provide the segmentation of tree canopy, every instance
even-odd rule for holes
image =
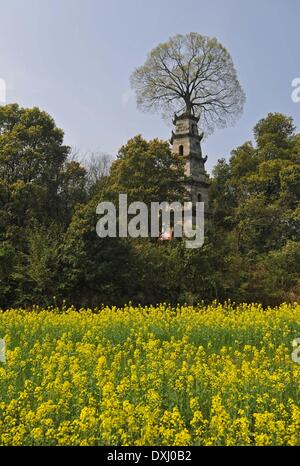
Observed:
[[[180,303],[231,299],[237,301],[259,301],[266,305],[300,300],[300,135],[296,134],[293,119],[279,113],[271,113],[257,123],[254,129],[255,143],[247,141],[233,150],[229,159],[220,160],[213,171],[210,192],[211,217],[205,223],[206,238],[203,247],[191,250],[186,248],[181,240],[159,242],[146,238],[99,238],[96,233],[96,206],[101,201],[118,199],[119,193],[127,193],[129,201],[141,200],[145,202],[183,200],[186,194],[182,186],[186,183],[182,158],[172,154],[167,143],[156,139],[147,142],[142,136],[136,136],[123,145],[109,170],[96,170],[96,175],[88,176],[83,166],[69,157],[70,150],[63,142],[63,134],[50,116],[38,109],[23,109],[16,105],[0,107],[0,307],[43,305],[66,302],[77,306],[122,305],[130,301],[143,305],[161,302]]]
[[[140,134],[127,142],[119,151],[117,159],[113,162],[110,173],[110,191],[117,193],[127,193],[130,201],[141,201],[146,203],[168,201],[166,202],[183,201],[187,195],[185,184],[187,180],[184,173],[184,162],[183,158],[172,153],[167,142],[156,139],[147,142]]]
[[[166,42],[160,44],[150,52],[145,63],[134,71],[131,77],[131,84],[136,93],[138,107],[145,111],[154,110],[162,110],[164,116],[168,116],[174,112],[184,112],[200,117],[200,126],[210,132],[216,127],[225,127],[228,122],[233,122],[242,111],[245,99],[245,95],[239,82],[231,56],[224,46],[214,38],[210,38],[196,33],[190,33],[186,35],[177,35],[171,38]]]

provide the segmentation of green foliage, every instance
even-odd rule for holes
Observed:
[[[186,194],[185,186],[184,161],[181,157],[171,153],[168,143],[157,139],[148,142],[139,135],[128,141],[126,145],[122,146],[119,152],[117,160],[112,165],[109,180],[109,191],[112,193],[127,193],[129,203],[136,200],[144,202],[148,205],[152,202],[160,202],[164,200],[168,202],[177,201],[182,201]]]
[[[299,283],[300,273],[295,266],[300,239],[300,189],[299,163],[300,157],[299,135],[294,134],[295,128],[292,119],[281,114],[270,114],[255,126],[254,133],[257,145],[253,147],[251,143],[247,143],[233,151],[228,165],[224,160],[220,160],[214,171],[214,177],[211,189],[213,212],[218,228],[222,230],[222,235],[232,239],[232,244],[227,254],[230,273],[238,276],[233,282],[240,292],[234,292],[236,299],[257,300],[267,303],[299,298]],[[288,252],[295,251],[294,259]],[[232,295],[233,291],[228,290],[228,295]]]
[[[98,238],[95,229],[97,221],[96,206],[102,200],[118,201],[119,193],[128,194],[128,202],[139,200],[149,204],[154,201],[185,201],[186,195],[183,159],[172,154],[167,142],[157,140],[147,141],[137,135],[121,148],[110,170],[91,178],[78,162],[68,160],[69,148],[63,144],[63,132],[56,127],[52,118],[38,109],[23,109],[15,104],[0,107],[0,306],[43,304],[66,301],[81,306],[96,306],[101,304],[120,305],[130,301],[143,305],[162,302],[195,304],[200,301],[225,300],[229,298],[235,301],[259,301],[265,304],[277,304],[282,301],[295,301],[300,299],[300,136],[295,133],[292,119],[280,114],[270,114],[254,127],[255,145],[248,141],[232,151],[229,161],[221,159],[213,170],[210,192],[210,214],[206,221],[206,237],[204,247],[189,251],[180,239],[160,243],[154,239]]]
[[[0,286],[2,302],[8,305],[12,303],[20,304],[32,302],[36,299],[40,302],[47,302],[57,286],[59,279],[56,259],[59,250],[57,246],[61,240],[61,232],[69,224],[76,205],[85,201],[85,170],[75,162],[68,162],[69,147],[63,145],[63,131],[57,128],[53,119],[46,113],[37,108],[25,109],[15,104],[0,107],[0,258],[1,281]]]

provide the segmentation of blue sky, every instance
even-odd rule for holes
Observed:
[[[168,140],[171,130],[158,115],[144,114],[137,110],[135,100],[130,90],[129,77],[134,68],[144,62],[147,54],[153,47],[177,33],[198,32],[205,35],[214,36],[227,47],[232,56],[241,83],[248,97],[243,115],[234,127],[218,130],[203,143],[203,152],[208,155],[207,167],[210,171],[220,157],[228,158],[233,148],[252,138],[252,129],[258,120],[272,111],[278,111],[293,116],[296,124],[300,129],[300,103],[296,104],[291,100],[291,81],[300,75],[300,44],[299,40],[300,0],[108,0],[0,0],[0,77],[7,82],[7,102],[17,102],[23,106],[38,106],[51,114],[59,126],[65,130],[65,142],[83,151],[102,151],[115,155],[119,147],[139,132],[147,139],[157,137]]]

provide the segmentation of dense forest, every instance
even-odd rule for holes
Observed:
[[[211,174],[209,215],[205,225],[205,245],[198,249],[187,249],[179,238],[161,243],[154,239],[98,238],[95,228],[97,222],[96,207],[101,200],[115,200],[120,193],[127,193],[130,201],[138,200],[143,202],[183,200],[184,170],[183,161],[172,154],[168,143],[160,140],[147,141],[138,135],[122,147],[109,168],[104,158],[83,164],[74,158],[70,147],[63,144],[63,130],[58,129],[50,116],[37,108],[26,109],[13,104],[0,107],[0,307],[60,304],[64,301],[78,306],[121,305],[130,301],[141,305],[162,302],[195,304],[199,301],[225,300],[257,302],[269,305],[300,300],[300,134],[296,134],[292,119],[279,113],[271,113],[257,123],[254,129],[255,145],[248,141],[232,151],[230,160],[220,159]]]

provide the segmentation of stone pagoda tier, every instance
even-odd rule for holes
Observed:
[[[185,161],[185,173],[190,179],[188,187],[191,194],[191,199],[194,205],[197,202],[204,202],[205,206],[205,212],[208,213],[208,196],[209,178],[205,168],[205,164],[207,157],[202,157],[201,142],[204,133],[199,134],[198,127],[199,118],[189,114],[184,113],[179,116],[175,115],[173,121],[175,127],[175,131],[172,131],[172,135],[170,141],[173,153],[184,157]]]

